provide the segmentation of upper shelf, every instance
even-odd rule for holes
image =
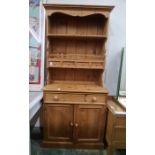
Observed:
[[[81,35],[75,34],[77,35],[73,34],[55,34],[49,33],[48,32],[47,37],[52,38],[58,38],[73,39],[105,39],[108,37],[105,35]]]
[[[81,17],[75,16],[75,17],[60,13],[55,13],[53,14],[47,18],[47,33],[48,35],[53,34],[55,37],[55,34],[59,34],[57,35],[62,36],[62,34],[65,34],[70,37],[74,36],[77,38],[83,38],[83,36],[89,36],[89,38],[96,38],[94,37],[102,38],[105,34],[105,37],[107,33],[108,19],[103,16],[99,14],[94,14],[87,16]]]

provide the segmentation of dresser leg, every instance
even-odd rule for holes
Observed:
[[[110,145],[109,144],[107,151],[107,155],[113,155],[113,151],[114,151],[113,147]]]

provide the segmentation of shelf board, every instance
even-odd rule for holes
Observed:
[[[65,68],[80,69],[103,69],[104,67],[105,61],[103,60],[99,60],[83,59],[74,60],[72,59],[48,59],[47,68]]]
[[[104,62],[104,60],[102,59],[86,59],[88,58],[82,59],[73,59],[69,58],[71,59],[67,58],[48,58],[49,63],[50,61],[53,62],[51,61],[64,62],[84,62],[82,63],[87,62],[93,63],[91,62],[98,62],[96,63],[100,62]]]
[[[104,68],[100,66],[91,67],[89,66],[69,66],[66,65],[62,66],[49,66],[46,68],[62,68],[75,69],[94,69],[103,70]]]
[[[78,39],[105,39],[108,37],[105,35],[79,35],[75,34],[77,35],[73,34],[53,34],[49,33],[48,35],[47,33],[47,37],[52,38],[60,38],[73,39],[71,38]]]
[[[52,53],[53,54],[49,54],[48,57],[48,61],[58,60],[59,61],[65,60],[69,61],[67,60],[72,61],[80,61],[78,60],[83,61],[83,60],[88,61],[90,61],[88,62],[93,61],[104,60],[105,58],[105,54],[99,54],[101,55],[97,54],[89,54],[88,55],[89,51],[87,51],[87,54],[78,54],[74,52],[76,51],[69,51],[73,53],[72,54],[68,53],[66,53],[62,52],[64,51],[55,53],[52,51],[48,53]]]

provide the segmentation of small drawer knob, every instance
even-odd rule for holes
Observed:
[[[70,122],[70,126],[73,127],[74,126],[73,122]]]
[[[78,123],[75,123],[75,127],[77,128],[79,126]]]
[[[51,62],[50,61],[49,66],[53,66],[53,62]]]
[[[93,102],[97,101],[97,98],[94,96],[92,99]]]
[[[60,89],[62,88],[57,88],[58,91],[62,90]]]
[[[59,99],[57,95],[55,96],[54,97],[55,102],[56,101],[60,100]]]

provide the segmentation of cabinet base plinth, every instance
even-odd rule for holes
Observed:
[[[47,147],[62,148],[75,148],[79,149],[77,148],[82,149],[104,149],[104,144],[102,143],[77,143],[75,144],[71,142],[55,142],[47,141],[43,141],[42,145],[43,147]]]

